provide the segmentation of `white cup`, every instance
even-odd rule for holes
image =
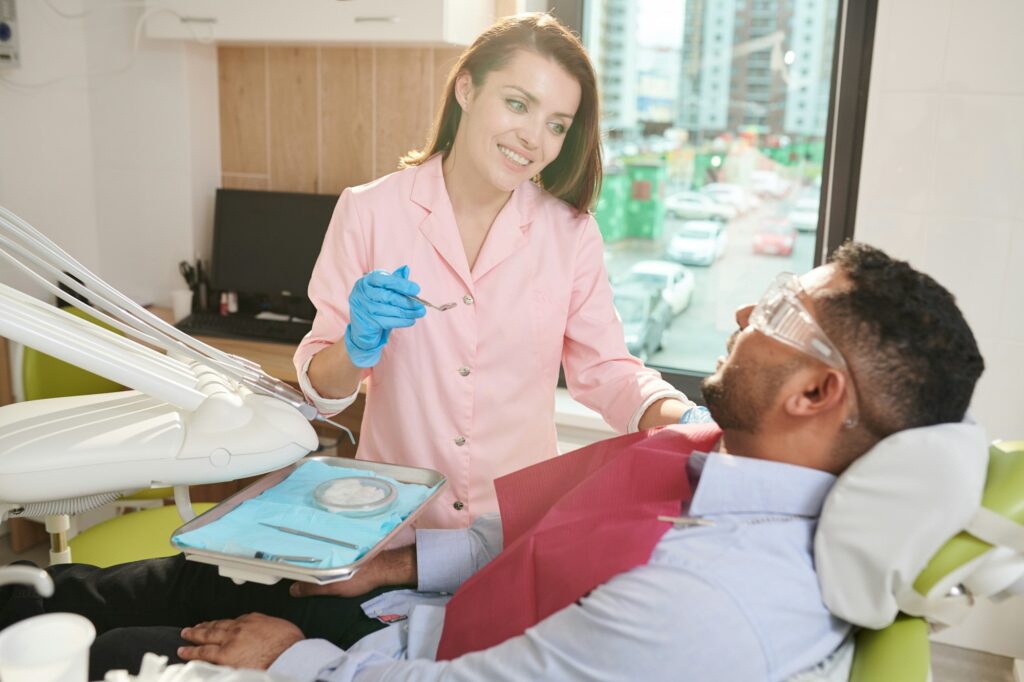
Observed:
[[[191,314],[192,306],[193,294],[191,290],[185,289],[183,290],[174,290],[171,292],[172,302],[173,320],[175,324]]]
[[[89,648],[95,637],[95,629],[90,621],[79,615],[67,613],[53,613],[33,617],[15,624],[0,632],[0,681],[5,682],[88,682],[88,668]]]

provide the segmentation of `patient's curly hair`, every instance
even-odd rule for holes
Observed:
[[[822,326],[848,359],[859,394],[861,424],[878,440],[903,429],[962,420],[971,400],[975,385],[985,366],[973,334],[957,305],[953,295],[929,276],[871,246],[850,241],[838,249],[831,258],[853,285],[815,300]]]

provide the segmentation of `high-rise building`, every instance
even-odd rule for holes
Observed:
[[[795,5],[791,25],[791,38],[792,62],[789,68],[789,80],[786,98],[784,132],[791,134],[823,137],[826,129],[833,57],[836,15],[835,3],[818,0],[794,0]]]
[[[599,38],[590,42],[589,51],[600,80],[602,115],[602,128],[614,130],[628,130],[636,127],[637,111],[637,44],[635,39],[637,10],[634,0],[600,0],[588,4],[588,34]]]
[[[835,0],[689,0],[686,5],[682,51],[678,124],[692,133],[696,139],[752,128],[762,133],[777,134],[824,135],[827,113],[836,7]]]

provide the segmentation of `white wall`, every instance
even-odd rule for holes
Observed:
[[[71,75],[84,73],[86,61],[86,40],[80,25],[57,17],[40,3],[20,1],[18,5],[20,31],[21,69],[0,71],[0,204],[11,210],[60,243],[88,267],[96,267],[99,262],[92,162],[92,146],[88,92],[83,79],[77,78],[41,85]],[[5,263],[0,263],[0,281],[22,285],[28,281]],[[43,289],[28,287],[26,291],[42,296]],[[73,10],[77,3],[71,2],[64,5]]]
[[[1024,43],[1019,38],[1024,19],[1024,4],[1018,0],[880,0],[869,96],[855,236],[900,257],[935,277],[955,294],[979,342],[987,367],[976,392],[971,411],[993,438],[1024,439],[1024,400],[1019,385],[1024,373],[1024,281],[1020,274],[1024,256]],[[945,641],[1024,658],[1024,600],[1017,599],[999,608],[977,608],[970,622],[939,637]]]
[[[42,2],[18,1],[23,68],[8,72],[0,83],[0,202],[24,217],[102,277],[139,302],[169,304],[171,289],[184,287],[176,263],[209,252],[214,192],[219,183],[219,134],[216,55],[214,46],[141,40],[133,54],[133,37],[143,9],[110,0],[64,1],[52,3],[64,12],[84,14],[83,18],[62,18]],[[16,88],[7,81],[31,85],[56,80],[55,84]],[[0,268],[0,277],[9,282],[9,271]]]

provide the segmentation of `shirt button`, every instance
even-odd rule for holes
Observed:
[[[468,294],[463,297],[463,301],[465,305],[470,305],[474,302],[474,298],[470,295],[469,296]]]
[[[464,445],[466,441],[465,437],[460,436],[454,439],[454,443],[458,446],[462,446]]]
[[[455,501],[453,504],[453,508],[457,511],[461,511],[464,507],[464,504],[460,501]]]
[[[457,370],[460,375],[464,377],[468,376],[471,372],[471,370],[467,367],[461,367]]]

